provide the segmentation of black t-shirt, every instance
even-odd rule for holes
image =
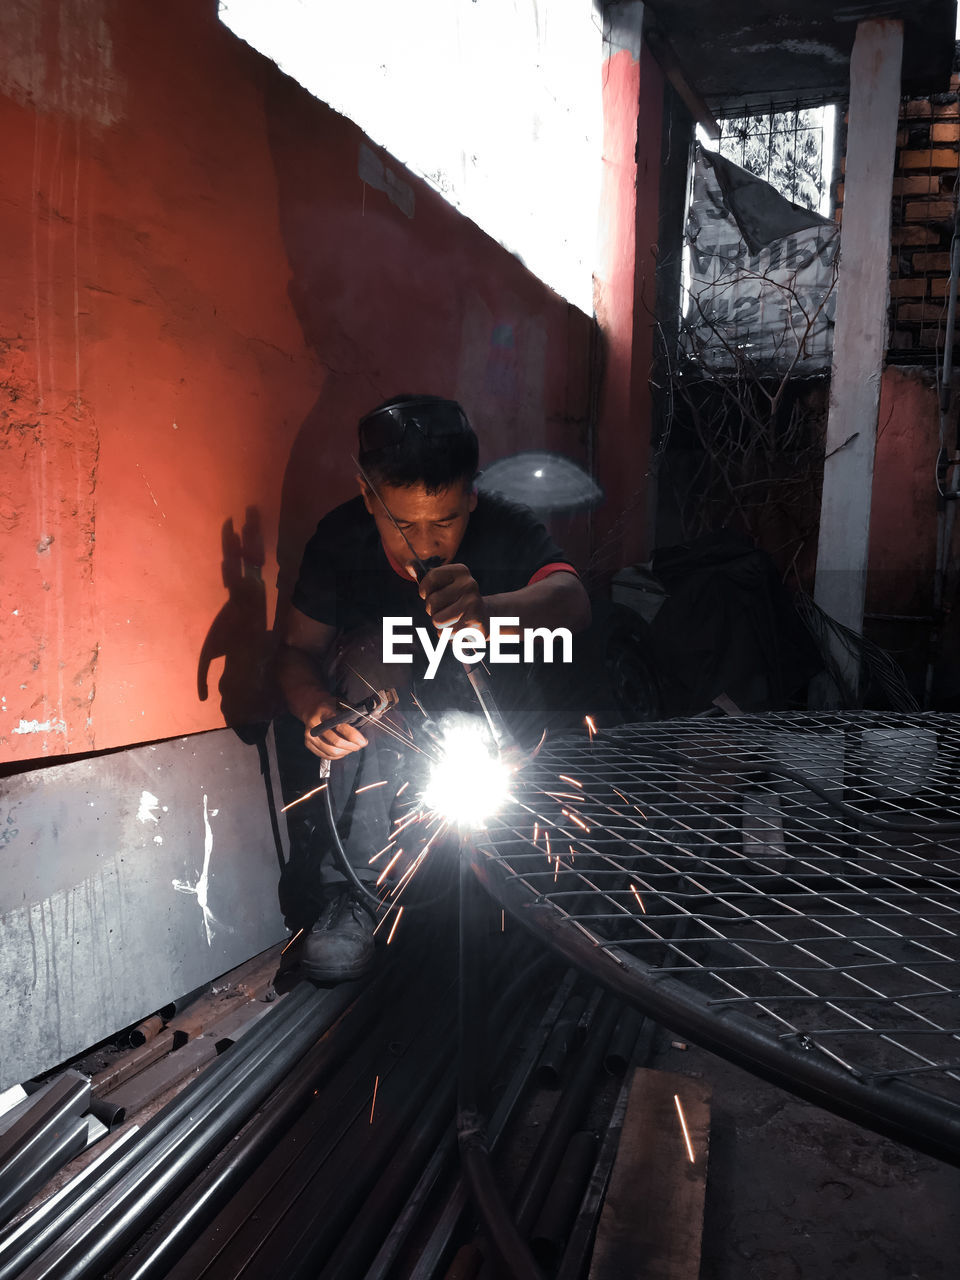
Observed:
[[[327,513],[306,546],[291,603],[311,619],[348,631],[390,616],[411,616],[415,627],[428,623],[416,582],[401,576],[388,561],[373,517],[367,511],[360,495]],[[563,554],[530,510],[494,495],[480,493],[454,560],[468,566],[483,596],[512,592],[526,586],[538,571],[551,564],[568,564]]]

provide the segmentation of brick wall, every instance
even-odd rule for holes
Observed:
[[[903,100],[898,133],[892,218],[889,362],[930,363],[943,345],[950,266],[950,244],[954,226],[954,210],[960,146],[960,74],[953,74],[948,92]]]

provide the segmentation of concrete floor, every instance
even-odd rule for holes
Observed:
[[[875,1135],[804,1102],[691,1045],[685,1051],[670,1046],[676,1037],[660,1031],[650,1066],[701,1077],[713,1088],[711,1135],[700,1280],[940,1280],[960,1275],[960,1171]]]

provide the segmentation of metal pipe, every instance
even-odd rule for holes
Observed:
[[[463,1173],[475,1206],[506,1274],[517,1280],[542,1280],[540,1270],[516,1224],[511,1218],[493,1172],[479,1108],[479,1088],[478,1064],[481,1054],[483,1029],[479,1015],[483,990],[483,974],[475,933],[476,897],[478,890],[467,859],[462,857],[460,865],[460,974],[457,1129]]]
[[[60,1136],[69,1125],[69,1121],[82,1115],[89,1105],[91,1090],[89,1078],[74,1071],[67,1071],[0,1136],[0,1223],[8,1221],[21,1206],[27,1203],[36,1189],[46,1179],[37,1177],[38,1169],[50,1169],[49,1158],[53,1150],[61,1150]],[[86,1144],[82,1142],[69,1155],[75,1155]]]
[[[380,1248],[365,1274],[365,1280],[385,1280],[428,1200],[436,1189],[440,1178],[451,1162],[457,1150],[456,1127],[453,1123],[440,1141],[403,1207],[396,1217]],[[522,966],[523,970],[500,995],[490,1016],[495,1025],[504,1012],[512,1008],[514,995],[534,979],[543,965],[553,960],[542,952],[530,964]],[[496,1037],[494,1042],[502,1047],[495,1059],[491,1071],[497,1072],[513,1049],[517,1033],[530,1025],[530,997],[526,1003],[518,1004],[502,1036]],[[498,1118],[496,1112],[490,1124],[491,1148],[496,1143]],[[532,1038],[535,1059],[539,1031]],[[532,1000],[539,1006],[539,995],[535,993]],[[508,1084],[506,1097],[512,1087]]]
[[[637,1040],[645,1021],[642,1014],[630,1006],[624,1008],[610,1042],[603,1061],[604,1069],[611,1075],[622,1075],[633,1058]]]
[[[291,1066],[331,1021],[332,1003],[337,1017],[356,991],[336,988],[331,1002],[329,993],[316,994],[298,1010],[298,1015],[277,1041],[266,1043],[262,1053],[248,1056],[229,1079],[225,1090],[188,1114],[184,1124],[136,1165],[23,1274],[22,1280],[91,1280],[112,1264],[148,1221],[165,1207],[276,1085]]]
[[[390,998],[384,1001],[377,1036],[360,1040],[360,1050],[341,1066],[289,1133],[268,1153],[204,1233],[168,1273],[170,1277],[226,1276],[239,1273],[248,1258],[255,1256],[275,1230],[288,1207],[318,1173],[356,1119],[368,1126],[371,1109],[371,1087],[379,1074],[376,1110],[382,1115],[384,1085],[397,1066],[402,1049],[431,1025],[437,1003],[410,998],[410,975],[425,974],[443,1003],[450,1004],[449,988],[432,980],[444,966],[431,970],[419,962],[419,951],[412,953],[410,964],[398,977],[408,999]],[[407,1083],[408,1090],[419,1083],[415,1080]]]
[[[516,1213],[518,1228],[525,1233],[531,1229],[541,1208],[551,1180],[570,1137],[580,1120],[594,1087],[594,1082],[620,1011],[619,1002],[610,997],[604,997],[588,1036],[578,1055],[566,1088],[561,1095],[525,1174]]]
[[[625,1082],[617,1098],[589,1181],[582,1197],[579,1209],[569,1233],[565,1250],[554,1280],[581,1280],[592,1249],[594,1237],[619,1145],[629,1094],[630,1084]]]
[[[216,1157],[204,1174],[185,1191],[182,1206],[176,1206],[159,1230],[152,1232],[146,1245],[117,1276],[115,1280],[155,1280],[168,1274],[170,1268],[213,1220],[249,1174],[253,1171],[306,1107],[313,1093],[357,1044],[379,1012],[385,994],[388,998],[398,986],[394,969],[380,974],[345,1010],[333,1035],[325,1032],[238,1137]]]
[[[403,1204],[410,1181],[422,1167],[441,1132],[452,1120],[456,1090],[456,1077],[449,1071],[434,1090],[425,1110],[421,1112],[403,1138],[403,1143],[369,1194],[350,1227],[343,1235],[330,1260],[320,1274],[322,1280],[360,1280],[367,1275],[367,1266]]]
[[[531,1234],[531,1248],[535,1256],[545,1269],[553,1270],[561,1257],[565,1241],[570,1233],[574,1211],[581,1201],[584,1190],[594,1166],[598,1148],[598,1139],[593,1132],[579,1131],[571,1137]]]
[[[495,1151],[529,1081],[549,1032],[574,986],[576,975],[574,971],[568,971],[542,1016],[536,1032],[529,1042],[491,1118],[488,1128],[488,1144],[491,1152]],[[430,1280],[447,1248],[467,1203],[467,1195],[464,1182],[461,1177],[452,1188],[431,1235],[424,1245],[410,1273],[409,1280]],[[366,1280],[385,1280],[387,1269],[377,1270],[379,1256]]]
[[[56,1129],[47,1132],[44,1144],[33,1149],[31,1165],[20,1169],[19,1180],[12,1185],[4,1199],[4,1215],[7,1220],[31,1200],[34,1194],[65,1164],[84,1150],[87,1144],[89,1127],[86,1117],[62,1117]]]
[[[579,1042],[580,1036],[580,1020],[586,1009],[586,998],[575,994],[570,998],[557,1021],[548,1039],[537,1067],[535,1078],[538,1086],[555,1090],[559,1085],[564,1064]]]
[[[64,1200],[42,1205],[8,1237],[0,1241],[0,1280],[13,1280],[28,1263],[65,1238],[79,1220],[96,1214],[99,1202],[118,1184],[152,1161],[154,1149],[166,1150],[204,1120],[220,1100],[224,1080],[234,1073],[258,1071],[273,1052],[272,1037],[289,1035],[310,1012],[317,1000],[316,992],[305,985],[289,994],[278,1006],[273,1019],[265,1019],[227,1053],[216,1060],[140,1131],[136,1141],[113,1148],[93,1179],[77,1178],[75,1191],[68,1185]]]
[[[314,1280],[322,1263],[346,1229],[375,1182],[378,1170],[398,1146],[431,1092],[438,1091],[443,1074],[450,1071],[454,1021],[452,1015],[439,1027],[433,1018],[427,1019],[424,1054],[417,1058],[409,1051],[394,1070],[380,1077],[376,1101],[376,1120],[370,1122],[370,1108],[364,1107],[342,1137],[342,1145],[352,1154],[348,1164],[327,1162],[313,1171],[288,1200],[289,1184],[282,1184],[282,1213],[259,1250],[243,1260],[240,1271],[223,1275],[255,1273],[281,1275],[291,1280]],[[424,1071],[421,1060],[425,1056],[431,1067]]]
[[[147,1043],[161,1033],[164,1028],[164,1019],[158,1014],[154,1014],[136,1026],[130,1033],[129,1040],[134,1047],[139,1047]]]

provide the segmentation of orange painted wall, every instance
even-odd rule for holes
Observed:
[[[584,458],[590,321],[530,275],[521,264],[377,148],[376,155],[414,195],[413,217],[358,176],[361,146],[373,146],[355,126],[317,102],[218,23],[215,0],[170,0],[152,5],[110,0],[8,0],[0,12],[0,136],[4,141],[0,237],[0,760],[19,760],[112,747],[214,728],[225,723],[216,688],[229,649],[222,699],[240,699],[283,588],[319,515],[352,492],[350,454],[356,416],[388,393],[423,389],[460,397],[479,428],[485,458],[545,445]],[[208,697],[197,692],[198,667],[209,664]]]

